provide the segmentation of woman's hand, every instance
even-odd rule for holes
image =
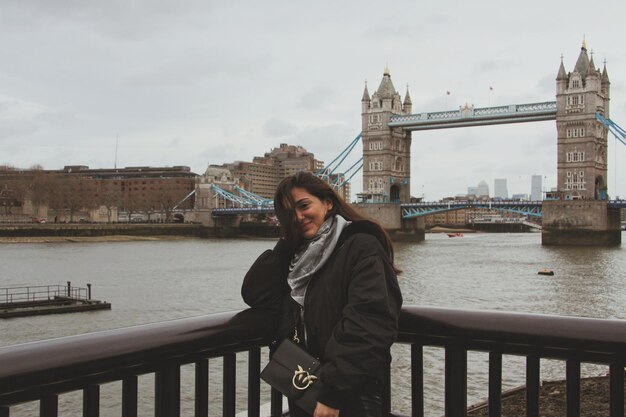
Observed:
[[[325,405],[323,403],[317,402],[316,409],[315,407],[314,413],[314,417],[338,417],[339,415],[339,410],[337,409],[332,408]]]

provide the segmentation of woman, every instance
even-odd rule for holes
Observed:
[[[396,275],[399,271],[393,266],[393,249],[389,237],[379,225],[365,218],[344,202],[330,186],[309,172],[300,172],[283,180],[279,185],[274,198],[275,211],[280,223],[282,237],[274,248],[263,253],[255,262],[244,278],[242,293],[244,301],[252,307],[262,308],[277,316],[279,324],[274,347],[287,337],[293,340],[322,362],[319,378],[321,388],[314,417],[339,416],[345,417],[382,416],[381,397],[385,371],[390,362],[390,346],[396,340],[398,317],[402,301]],[[290,416],[306,416],[305,412],[290,402]]]

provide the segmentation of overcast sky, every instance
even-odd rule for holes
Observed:
[[[625,1],[461,1],[266,1],[46,0],[0,0],[0,163],[25,168],[38,164],[49,170],[78,164],[96,168],[113,167],[116,161],[116,139],[119,135],[117,167],[189,165],[194,172],[202,174],[208,165],[254,158],[283,143],[301,145],[328,163],[359,133],[362,91],[367,78],[370,93],[376,89],[388,64],[393,82],[404,98],[408,83],[415,112],[450,110],[469,102],[477,107],[555,100],[555,81],[562,53],[566,70],[572,71],[584,37],[598,67],[606,60],[611,83],[610,118],[626,128],[626,53],[623,24],[626,8]],[[466,192],[468,187],[486,180],[493,194],[494,178],[508,178],[508,193],[530,193],[530,175],[544,175],[546,188],[556,186],[556,129],[554,121],[413,133],[412,154],[412,194],[431,200]],[[609,136],[609,195],[626,197],[626,147]],[[362,190],[360,173],[353,182],[353,195]],[[352,158],[360,158],[360,146]]]

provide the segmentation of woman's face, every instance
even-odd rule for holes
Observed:
[[[332,202],[329,200],[321,200],[315,196],[307,192],[304,188],[294,187],[291,191],[291,196],[295,205],[295,211],[297,223],[300,228],[301,235],[306,239],[311,239],[315,236],[326,218],[328,211],[332,209]]]

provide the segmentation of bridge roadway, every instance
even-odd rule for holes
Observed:
[[[484,208],[510,212],[539,218],[543,215],[541,209],[542,205],[542,201],[517,201],[496,200],[492,201],[461,201],[439,202],[426,202],[406,204],[401,204],[402,218],[412,218],[419,217],[441,212],[470,208]]]
[[[399,204],[404,219],[419,217],[440,212],[469,208],[485,208],[511,212],[538,218],[542,217],[542,201],[519,201],[496,200],[492,201],[462,201],[440,202],[427,202],[404,204]],[[246,207],[216,208],[212,210],[212,215],[216,217],[235,216],[249,214],[274,214],[274,209],[270,206],[257,206],[255,207]],[[626,200],[609,200],[607,206],[610,208],[626,208]]]

